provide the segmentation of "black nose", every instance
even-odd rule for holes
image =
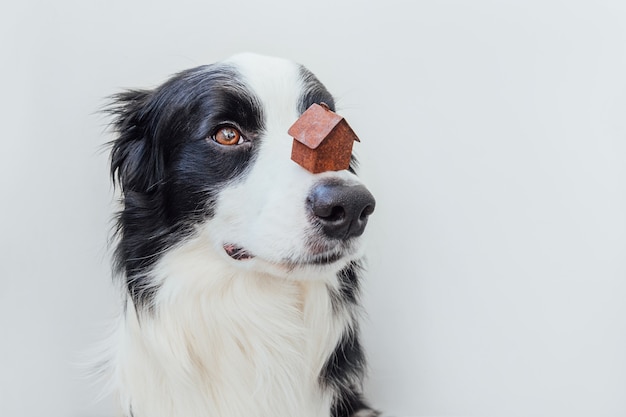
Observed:
[[[323,233],[330,238],[343,239],[360,236],[365,229],[369,215],[373,213],[375,206],[375,200],[371,193],[362,185],[347,185],[331,183],[322,183],[315,186],[311,191],[307,200],[311,212],[322,227]]]

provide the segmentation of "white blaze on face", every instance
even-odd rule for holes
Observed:
[[[228,243],[243,248],[255,258],[240,263],[252,263],[257,270],[264,263],[273,272],[282,270],[269,264],[284,264],[289,259],[292,263],[304,262],[313,255],[319,255],[320,248],[314,249],[310,246],[311,239],[324,240],[318,234],[306,206],[307,196],[314,185],[323,179],[334,178],[348,184],[360,183],[356,176],[347,171],[312,174],[291,160],[292,137],[286,132],[300,115],[298,110],[303,88],[299,65],[286,60],[247,54],[236,56],[227,62],[235,65],[252,93],[260,99],[265,129],[260,138],[261,145],[251,166],[242,179],[221,191],[218,199],[214,217],[206,225],[212,243],[220,247]],[[336,247],[337,243],[327,242],[321,246],[331,252]],[[333,268],[339,269],[346,263],[340,263]]]

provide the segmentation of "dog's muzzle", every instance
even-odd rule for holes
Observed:
[[[306,199],[306,205],[311,223],[316,227],[316,235],[309,240],[309,253],[302,259],[294,260],[289,258],[285,263],[294,264],[330,264],[340,259],[350,252],[351,239],[363,235],[369,217],[374,211],[376,203],[374,198],[365,186],[358,184],[346,184],[341,182],[331,181],[316,184],[310,191]],[[223,245],[223,249],[229,257],[237,261],[252,260],[256,256],[237,244],[228,243]]]

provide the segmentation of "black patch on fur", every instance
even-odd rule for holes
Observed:
[[[298,105],[298,109],[300,114],[304,113],[312,104],[326,103],[330,109],[330,110],[335,111],[335,102],[333,97],[322,83],[318,80],[316,76],[303,66],[300,66],[300,76],[303,82],[303,92]]]
[[[365,356],[359,340],[359,330],[357,324],[353,323],[351,327],[346,329],[334,351],[327,361],[320,375],[320,384],[324,387],[329,388],[334,394],[331,411],[331,417],[349,417],[360,410],[371,410],[361,395],[361,384],[364,377],[366,366]],[[339,315],[341,310],[358,308],[360,293],[360,274],[362,270],[362,265],[360,261],[352,261],[337,274],[338,282],[338,288],[329,290],[334,311]]]
[[[331,417],[350,417],[360,411],[366,410],[371,411],[373,416],[377,416],[381,413],[372,409],[362,397],[362,396],[358,391],[347,388],[335,397],[331,409]]]
[[[360,283],[359,276],[362,270],[361,261],[351,261],[346,267],[337,273],[338,287],[335,289],[329,286],[328,289],[331,299],[333,310],[338,313],[348,306],[358,306],[360,294]]]
[[[370,409],[362,397],[361,392],[361,382],[364,376],[365,370],[365,359],[363,351],[359,341],[358,332],[358,327],[346,331],[340,341],[335,350],[326,363],[320,376],[320,382],[323,387],[330,388],[334,393],[331,411],[332,417],[347,417],[351,416],[356,412],[363,409]]]
[[[349,264],[337,274],[339,285],[339,289],[342,300],[345,302],[353,304],[357,304],[359,300],[360,290],[360,286],[359,275],[362,269],[360,262],[356,261],[353,261]]]
[[[328,359],[320,375],[320,381],[322,385],[338,389],[342,387],[348,387],[360,382],[364,376],[365,366],[365,360],[363,351],[358,338],[358,328],[354,327],[346,330],[331,356]]]
[[[261,134],[264,128],[260,101],[250,93],[233,67],[222,65],[201,66],[179,73],[153,91],[139,90],[128,91],[115,95],[107,112],[114,117],[112,125],[118,137],[111,144],[111,176],[121,189],[123,208],[118,215],[116,232],[119,240],[116,251],[116,269],[125,274],[127,287],[137,307],[149,307],[156,291],[146,274],[166,249],[178,243],[192,232],[194,225],[213,215],[217,193],[221,186],[242,176],[255,156]],[[249,142],[228,147],[217,143],[210,138],[221,124],[229,124],[238,128]]]

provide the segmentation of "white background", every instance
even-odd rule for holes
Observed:
[[[89,417],[113,415],[112,399],[93,402],[98,389],[82,378],[76,364],[100,337],[117,306],[111,283],[107,243],[114,204],[104,151],[106,119],[98,113],[108,95],[130,87],[152,87],[176,71],[248,51],[288,57],[309,66],[338,98],[341,110],[363,141],[357,145],[365,178],[379,202],[369,228],[369,271],[364,299],[369,315],[363,330],[372,368],[366,389],[373,403],[389,415],[436,416],[626,416],[626,3],[618,1],[416,1],[412,2],[318,1],[100,1],[43,1],[4,2],[0,8],[0,417]]]

